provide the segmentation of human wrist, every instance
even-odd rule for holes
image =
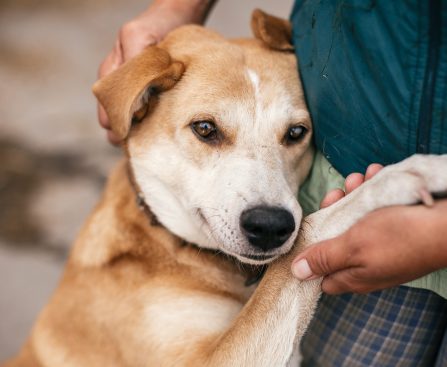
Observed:
[[[175,13],[187,23],[203,23],[216,0],[155,0],[153,4],[149,7],[147,11],[153,6],[159,7],[164,10]]]
[[[434,266],[438,269],[447,268],[447,200],[441,200],[436,203],[433,208],[428,208],[428,210],[432,209],[431,211],[429,220],[431,224],[429,230],[432,234],[433,238],[433,262]]]
[[[414,242],[413,251],[416,251],[416,255],[418,259],[416,266],[426,274],[443,268],[447,268],[447,200],[437,201],[431,208],[421,205],[413,207],[408,207],[406,213],[408,216],[407,227],[412,233],[412,237]]]

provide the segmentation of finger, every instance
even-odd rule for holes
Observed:
[[[387,286],[383,282],[377,281],[372,282],[363,280],[363,276],[359,276],[360,267],[350,267],[329,275],[323,279],[321,288],[324,293],[335,295],[345,293],[353,293],[362,294],[376,290],[385,288]]]
[[[345,188],[346,194],[350,193],[362,184],[363,184],[364,180],[364,176],[362,174],[358,173],[353,173],[349,175],[348,175],[345,181]]]
[[[119,145],[121,143],[121,139],[111,130],[108,130],[107,133],[107,139],[114,145]]]
[[[123,53],[123,57],[124,61],[126,61],[132,58],[142,52],[145,47],[155,44],[156,42],[151,39],[152,40],[143,41],[143,40],[123,43],[122,49]]]
[[[124,59],[123,54],[122,43],[120,38],[118,37],[115,41],[113,55],[114,53],[114,60],[119,64],[123,63]]]
[[[334,189],[327,193],[323,200],[322,200],[320,204],[320,208],[325,208],[331,205],[345,196],[345,192],[343,190],[339,189]]]
[[[376,163],[372,163],[374,164],[370,164],[367,169],[365,175],[365,181],[370,179],[376,174],[383,168],[383,165]]]
[[[120,48],[119,41],[117,40],[112,51],[108,55],[100,66],[98,72],[98,79],[100,79],[113,71],[118,68],[122,61],[121,51]],[[98,102],[97,114],[98,112],[98,119],[101,126],[105,128],[110,129],[110,124],[105,110],[102,105]]]
[[[106,111],[100,103],[98,103],[97,106],[98,119],[100,124],[103,128],[109,129],[111,128]]]
[[[346,271],[341,271],[330,275],[324,278],[321,285],[322,292],[332,295],[337,295],[345,293],[352,292],[352,287],[348,276]]]
[[[118,68],[123,62],[122,50],[119,41],[120,40],[116,40],[114,47],[104,60],[100,66],[100,67],[98,71],[98,79],[100,79],[106,75],[107,75]]]
[[[318,244],[313,246],[298,256],[292,263],[292,272],[295,277],[301,280],[306,280],[313,279],[320,276],[324,276],[336,272],[349,266],[349,256],[345,256],[348,252],[346,248],[346,242],[342,236],[340,236],[335,238],[321,242]]]
[[[159,37],[155,35],[150,33],[142,32],[140,27],[136,26],[132,23],[127,23],[120,31],[119,36],[123,62],[127,61],[137,55],[146,47],[157,43]]]

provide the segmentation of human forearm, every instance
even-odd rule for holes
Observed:
[[[196,23],[203,23],[208,15],[213,6],[218,0],[155,0],[151,4],[146,11],[150,10],[152,6],[163,7],[169,11],[176,12],[174,13],[184,14],[185,19],[189,19],[189,22]]]

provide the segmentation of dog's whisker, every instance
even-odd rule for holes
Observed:
[[[218,217],[223,218],[221,214],[216,214],[214,215],[209,216],[206,218],[211,218]]]
[[[198,204],[194,203],[189,208],[193,210],[208,209],[212,210],[216,210],[217,211],[221,209],[213,207],[212,207],[201,205],[203,204],[197,203]]]
[[[218,211],[221,209],[213,207],[209,207],[201,205],[200,207],[209,210],[207,209],[212,210]],[[194,207],[196,207],[195,205]]]
[[[249,201],[245,198],[243,194],[238,191],[235,190],[231,188],[227,188],[227,190],[234,193],[239,197],[246,203],[249,203]]]

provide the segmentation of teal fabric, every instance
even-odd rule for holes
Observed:
[[[395,163],[417,152],[447,153],[447,1],[438,0],[424,1],[408,0],[404,1],[374,0],[297,0],[291,16],[294,43],[297,55],[304,89],[314,126],[316,145],[336,169],[344,176],[354,172],[363,172],[368,164],[375,162],[385,164]],[[428,131],[427,141],[422,137],[424,129]]]
[[[316,145],[328,162],[317,155],[311,177],[303,188],[300,197],[307,213],[316,208],[323,191],[333,185],[340,185],[340,179],[353,172],[363,172],[370,163],[392,164],[416,153],[447,154],[447,0],[398,0],[297,0],[292,11],[293,40],[297,56],[304,90],[314,127]],[[447,298],[447,270],[442,270],[410,283],[409,285],[429,289]]]

